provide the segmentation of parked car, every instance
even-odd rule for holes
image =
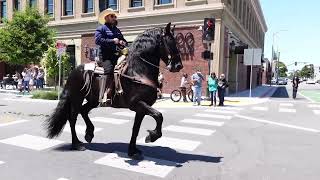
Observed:
[[[284,78],[279,78],[278,81],[278,85],[287,85],[287,80]]]
[[[310,79],[306,81],[306,84],[316,84],[316,81],[314,79]]]

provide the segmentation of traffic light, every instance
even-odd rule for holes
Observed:
[[[205,18],[204,21],[203,37],[203,40],[209,41],[213,41],[214,40],[215,30],[215,19],[213,18]]]
[[[208,60],[213,60],[213,53],[207,50],[206,50],[204,51],[203,51],[201,56],[202,56],[203,59]]]
[[[297,62],[295,62],[295,66],[297,66]]]

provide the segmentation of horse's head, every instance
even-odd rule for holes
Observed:
[[[160,56],[167,66],[167,69],[171,72],[179,72],[183,67],[180,55],[177,47],[176,42],[174,35],[174,28],[175,27],[171,28],[171,23],[168,23],[163,32],[162,33],[160,49]]]

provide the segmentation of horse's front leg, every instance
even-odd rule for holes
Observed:
[[[149,134],[146,138],[145,141],[147,143],[154,142],[162,136],[162,128],[163,118],[162,113],[153,108],[144,102],[142,101],[140,101],[139,104],[139,108],[144,110],[145,115],[149,115],[155,119],[156,123],[156,128],[153,130],[148,130]]]

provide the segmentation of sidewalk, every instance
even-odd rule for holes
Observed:
[[[261,86],[259,86],[253,89],[251,94],[253,98],[264,98],[271,97],[273,95],[277,88],[277,86],[263,85]],[[250,91],[251,90],[247,90],[240,92],[236,94],[232,94],[226,97],[248,97],[249,99]]]

